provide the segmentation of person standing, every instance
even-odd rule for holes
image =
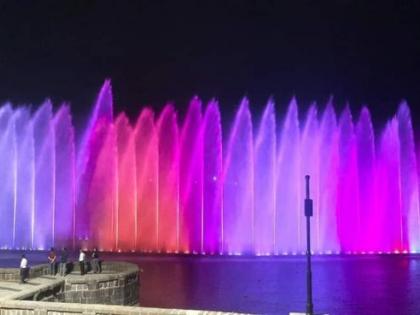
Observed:
[[[60,260],[59,270],[60,276],[64,277],[66,275],[67,271],[68,253],[66,248],[64,247],[62,250]]]
[[[57,257],[54,248],[51,248],[48,258],[49,263],[50,267],[50,274],[54,276],[56,273],[56,261]]]
[[[80,270],[80,274],[83,275],[85,274],[85,263],[86,255],[82,249],[80,249],[79,258],[79,264]]]
[[[22,284],[26,282],[26,279],[28,275],[28,261],[25,254],[24,253],[21,257],[20,266],[20,283]]]
[[[101,271],[100,265],[99,256],[98,252],[96,248],[94,248],[92,252],[91,258],[92,258],[91,262],[92,268],[93,273],[100,273]]]

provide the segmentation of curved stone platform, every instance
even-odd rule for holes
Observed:
[[[63,277],[58,275],[54,276],[48,275],[49,269],[48,264],[35,266],[30,269],[29,280],[26,284],[19,284],[19,269],[15,268],[4,268],[0,269],[0,299],[47,301],[74,303],[129,305],[138,305],[139,287],[138,266],[134,264],[123,262],[104,262],[102,265],[102,273],[98,274],[87,273],[86,275],[81,276],[76,264],[71,273]]]
[[[87,274],[83,276],[77,274],[78,270],[76,267],[76,275],[73,273],[65,277],[65,282],[64,295],[61,301],[66,302],[77,303],[127,305],[138,305],[139,291],[139,270],[137,265],[131,263],[121,262],[106,262],[102,264],[102,273],[98,274]]]
[[[131,305],[138,305],[139,289],[139,270],[137,265],[124,262],[103,262],[101,274],[88,274],[81,276],[76,264],[72,272],[64,277],[48,275],[49,269],[48,263],[30,268],[29,279],[25,284],[19,284],[19,268],[0,268],[0,305],[1,315],[103,315],[107,314],[118,315],[128,315],[147,314],[152,315],[173,314],[190,315],[207,314],[211,315],[218,314],[235,314],[228,313],[205,311],[151,308],[137,307]]]

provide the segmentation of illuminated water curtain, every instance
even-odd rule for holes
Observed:
[[[415,252],[420,250],[419,188],[415,146],[409,108],[403,102],[394,118],[388,121],[381,133],[375,136],[368,108],[363,108],[355,119],[347,106],[338,117],[330,101],[320,113],[314,104],[300,120],[296,100],[292,100],[282,123],[276,123],[274,104],[269,101],[258,122],[252,118],[247,99],[242,101],[229,130],[222,132],[220,113],[217,103],[212,101],[205,105],[197,98],[193,98],[181,123],[173,106],[167,104],[159,114],[145,107],[133,125],[123,113],[114,118],[111,87],[108,80],[101,89],[90,120],[80,139],[76,141],[69,107],[64,105],[54,112],[51,103],[47,101],[34,112],[25,107],[2,106],[0,110],[0,215],[1,220],[0,243],[1,248],[44,249],[50,247],[97,247],[102,250],[168,253],[229,254],[269,255],[302,253],[304,249],[304,218],[303,213],[304,175],[310,174],[314,201],[313,248],[316,253],[338,253]]]

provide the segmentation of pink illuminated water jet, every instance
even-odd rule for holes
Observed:
[[[283,120],[276,121],[275,103],[270,100],[257,121],[251,114],[251,103],[243,98],[229,130],[222,130],[221,116],[217,102],[213,100],[206,104],[197,97],[192,98],[184,118],[180,119],[173,105],[167,104],[159,114],[145,107],[133,124],[123,112],[114,118],[111,85],[107,80],[99,94],[90,119],[80,139],[76,141],[70,108],[64,105],[54,112],[51,102],[45,101],[34,113],[25,107],[13,107],[9,104],[0,107],[0,175],[3,181],[0,191],[0,216],[4,224],[0,234],[0,248],[43,249],[53,246],[84,247],[113,251],[168,253],[250,255],[295,254],[304,252],[303,181],[306,174],[311,175],[314,205],[313,248],[316,253],[335,253],[418,252],[420,248],[419,176],[418,159],[409,108],[404,101],[396,113],[385,125],[382,131],[375,136],[369,111],[365,106],[356,116],[347,105],[338,115],[331,99],[320,112],[314,103],[306,113],[300,113],[297,99],[292,99]]]

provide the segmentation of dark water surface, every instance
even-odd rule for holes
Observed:
[[[140,302],[141,306],[176,308],[201,309],[258,313],[263,314],[287,314],[291,311],[304,310],[306,299],[305,257],[207,257],[147,256],[114,254],[102,255],[104,259],[129,261],[137,264],[144,270],[141,274]],[[326,312],[330,314],[349,315],[420,314],[420,255],[379,255],[377,256],[322,256],[314,257],[313,264],[314,303],[316,312]],[[0,255],[0,266],[18,266],[19,253],[2,251]],[[28,256],[31,263],[35,264],[46,261],[46,253],[30,252]]]

